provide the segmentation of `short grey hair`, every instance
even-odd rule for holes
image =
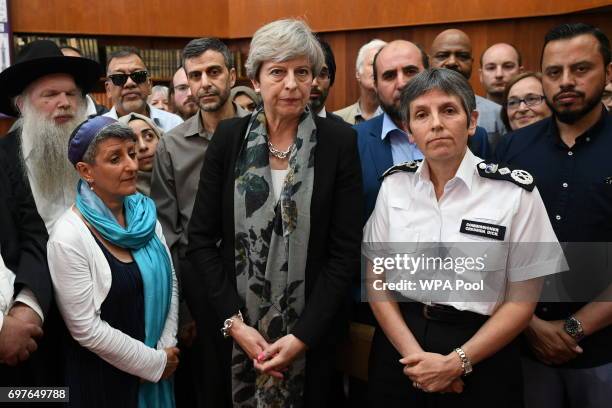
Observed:
[[[414,100],[428,92],[435,89],[439,90],[449,95],[458,96],[468,117],[468,126],[471,114],[476,108],[476,102],[474,93],[467,79],[461,74],[455,71],[444,68],[431,68],[423,71],[410,80],[401,93],[400,100],[400,110],[404,121],[409,122],[410,116],[410,105]]]
[[[365,58],[367,53],[374,49],[378,50],[388,43],[384,41],[379,39],[373,39],[361,47],[358,52],[356,60],[356,72],[361,74]]]
[[[169,88],[166,86],[162,85],[156,85],[152,87],[151,91],[151,95],[149,95],[149,99],[155,93],[163,93],[167,99],[169,91]]]
[[[248,58],[245,65],[247,76],[251,79],[257,79],[262,64],[267,61],[282,62],[305,56],[310,63],[313,77],[318,75],[325,61],[323,52],[315,36],[307,25],[302,20],[288,19],[282,19],[267,24],[256,31],[251,42]]]
[[[130,127],[118,122],[116,123],[112,123],[104,127],[96,134],[84,153],[81,161],[90,164],[94,164],[99,145],[105,140],[115,138],[122,140],[129,140],[136,141],[136,135]]]

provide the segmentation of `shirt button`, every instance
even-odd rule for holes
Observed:
[[[542,310],[543,312],[547,312],[548,310],[548,308],[547,307],[543,307]]]
[[[555,218],[555,219],[559,221],[560,219],[561,221],[561,216],[560,215],[556,215]]]
[[[590,140],[590,137],[587,137],[586,140],[588,142],[590,142],[591,138]]]
[[[568,183],[565,182],[561,185],[565,188],[569,187],[568,186]]]
[[[573,152],[572,151],[568,151],[568,155],[571,156],[573,155]]]

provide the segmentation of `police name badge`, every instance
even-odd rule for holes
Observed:
[[[470,220],[463,219],[460,228],[460,232],[462,233],[498,240],[503,241],[505,237],[506,227],[502,225],[498,225],[481,222]]]

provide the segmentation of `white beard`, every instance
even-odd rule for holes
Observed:
[[[79,178],[77,171],[69,160],[67,154],[70,135],[77,125],[87,119],[85,99],[77,109],[72,120],[59,125],[36,110],[27,98],[25,98],[22,110],[23,118],[21,137],[23,168],[27,173],[30,184],[33,190],[37,190],[46,200],[54,200],[63,193],[65,189],[76,190],[76,184]],[[24,146],[32,146],[25,165]],[[72,108],[63,112],[61,113],[71,112]]]

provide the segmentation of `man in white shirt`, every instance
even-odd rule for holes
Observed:
[[[10,115],[15,115],[15,105],[21,114],[22,124],[21,128],[9,133],[0,143],[0,148],[4,149],[9,159],[19,166],[19,171],[26,174],[38,211],[49,231],[59,217],[75,200],[76,183],[78,178],[76,171],[67,159],[67,148],[69,137],[78,124],[86,119],[85,95],[97,82],[101,72],[99,64],[93,60],[64,56],[54,42],[40,39],[24,46],[13,65],[0,73],[0,112]]]
[[[348,123],[354,125],[370,119],[382,113],[377,96],[374,82],[373,69],[373,62],[375,54],[387,43],[379,39],[374,39],[362,46],[359,50],[356,61],[356,72],[355,76],[359,87],[359,98],[357,102],[333,113],[339,116]]]
[[[137,49],[133,48],[127,48],[116,51],[108,57],[107,68],[107,79],[105,83],[107,96],[113,103],[111,110],[103,115],[117,119],[130,113],[138,113],[150,117],[157,126],[166,132],[181,124],[183,120],[178,115],[155,108],[147,103],[147,98],[151,93],[152,84],[149,73]]]

